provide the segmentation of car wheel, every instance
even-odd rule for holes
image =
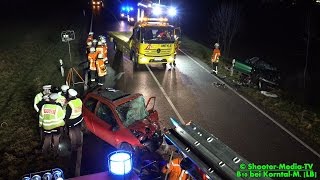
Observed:
[[[162,65],[164,70],[166,69],[166,67],[167,63],[163,63]]]
[[[125,143],[121,143],[120,148],[120,150],[123,150],[128,151],[132,153],[133,153],[134,150],[132,146],[128,143],[124,142]]]

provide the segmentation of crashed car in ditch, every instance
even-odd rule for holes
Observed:
[[[242,73],[242,80],[246,82],[248,84],[256,85],[260,89],[264,89],[270,87],[276,87],[279,85],[280,81],[280,71],[275,67],[257,57],[255,57],[242,61],[240,61],[236,60],[234,67],[235,69],[241,73]]]
[[[103,88],[92,91],[86,94],[83,103],[83,115],[85,128],[103,140],[116,148],[130,151],[143,150],[155,151],[159,148],[163,141],[163,136],[160,127],[158,115],[157,111],[154,108],[156,97],[151,97],[146,104],[143,94],[131,94],[125,93],[119,90],[109,89],[101,89]],[[151,108],[148,109],[148,105],[153,104]]]

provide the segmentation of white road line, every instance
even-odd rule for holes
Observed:
[[[226,87],[227,87],[233,92],[249,104],[269,119],[275,124],[288,134],[293,138],[296,140],[306,148],[309,150],[318,157],[320,158],[320,154],[308,145],[305,143],[291,132],[280,124],[269,115],[265,112],[255,105],[250,101],[246,98],[240,94],[238,92],[218,78],[215,78],[222,83],[224,83]],[[195,63],[210,74],[212,73],[209,70],[204,67],[194,59],[191,57],[186,53],[180,49],[178,50],[180,51],[189,58]]]
[[[147,64],[146,66],[147,68],[155,81],[165,97],[168,102],[174,111],[178,118],[181,123],[185,124],[185,122],[180,114],[176,108],[167,94],[164,89],[156,78],[152,71],[151,70]]]
[[[92,32],[92,28],[93,20],[93,11],[92,13],[90,27],[90,32]]]

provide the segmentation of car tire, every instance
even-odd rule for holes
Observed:
[[[134,150],[132,146],[128,143],[127,142],[123,142],[123,144],[122,142],[119,149],[122,150],[128,151],[132,153],[134,152]]]

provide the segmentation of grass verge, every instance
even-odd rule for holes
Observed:
[[[235,71],[234,76],[230,77],[230,72],[226,69],[231,66],[231,61],[226,59],[222,57],[220,62],[219,73],[222,76],[227,76],[224,80],[225,82],[234,87],[242,94],[273,116],[292,131],[293,131],[314,148],[319,150],[320,144],[320,116],[319,111],[305,107],[296,103],[292,99],[288,97],[287,93],[279,89],[278,90],[274,90],[277,95],[279,95],[279,98],[270,98],[263,95],[256,89],[248,87],[241,86],[237,86],[234,82],[238,81],[240,74]],[[211,49],[186,37],[184,37],[181,44],[181,49],[188,52],[191,55],[198,58],[205,63],[210,66],[211,65],[210,61],[212,53]]]
[[[49,83],[60,87],[66,80],[61,76],[59,68],[59,59],[63,59],[67,68],[79,63],[81,55],[81,50],[80,45],[85,41],[81,38],[86,26],[86,21],[79,12],[79,16],[75,17],[76,15],[64,17],[59,19],[59,17],[49,18],[39,23],[36,18],[30,22],[28,21],[9,24],[0,30],[2,34],[7,34],[0,39],[0,75],[1,79],[0,84],[1,91],[0,108],[0,155],[0,179],[19,179],[24,174],[57,167],[61,167],[65,170],[67,175],[73,173],[70,168],[68,160],[64,158],[55,158],[49,154],[48,156],[44,156],[41,151],[40,137],[38,131],[38,118],[33,107],[33,100],[35,95],[41,91],[43,85]],[[61,42],[60,33],[68,29],[74,29],[77,39],[71,42],[71,52],[73,57],[73,61],[69,63],[68,44]]]

